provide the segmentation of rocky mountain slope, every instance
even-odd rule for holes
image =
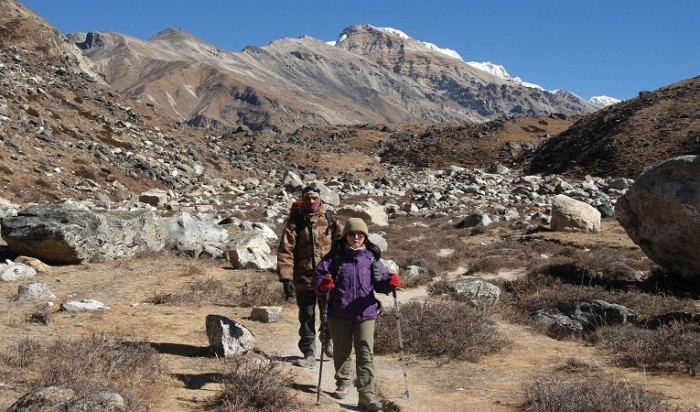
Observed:
[[[643,92],[636,98],[603,109],[583,118],[563,133],[549,140],[537,149],[530,161],[529,173],[564,173],[582,175],[637,177],[645,167],[669,158],[686,154],[700,154],[700,76],[669,85],[652,92]]]
[[[310,37],[280,39],[265,47],[246,47],[241,53],[227,53],[181,30],[167,29],[144,41],[124,34],[109,32],[76,33],[68,36],[92,59],[111,86],[133,98],[152,105],[156,111],[176,120],[199,126],[231,126],[244,125],[254,130],[271,129],[279,131],[291,131],[305,124],[333,124],[456,122],[476,123],[513,115],[546,115],[554,113],[573,115],[592,113],[597,107],[565,91],[553,93],[520,85],[478,69],[458,59],[430,49],[419,41],[367,25],[357,25],[345,29],[334,46]]]
[[[385,175],[388,167],[445,168],[451,165],[486,168],[498,163],[539,173],[559,172],[632,177],[643,166],[668,155],[697,152],[698,108],[697,79],[690,79],[583,117],[571,128],[577,118],[558,115],[503,118],[479,124],[451,123],[371,123],[377,118],[358,116],[362,124],[355,126],[305,124],[292,132],[252,131],[245,127],[217,132],[189,126],[158,114],[153,103],[140,103],[101,83],[94,67],[50,25],[14,0],[1,0],[0,24],[4,33],[0,38],[0,138],[4,148],[0,156],[2,197],[17,202],[70,198],[120,201],[149,188],[168,188],[178,193],[198,195],[202,187],[232,198],[245,178],[266,178],[272,173],[289,170],[325,178],[343,173],[371,179]],[[412,65],[421,53],[404,46],[403,55],[391,49],[373,57],[375,70],[395,69],[418,79],[434,67]],[[390,36],[357,26],[338,47],[328,46],[334,55],[347,57],[347,48],[356,53],[374,54],[359,49],[372,36]],[[293,43],[317,42],[310,39],[283,40],[269,49]],[[606,142],[618,142],[613,156],[605,152]],[[203,52],[202,41],[193,39],[193,49]],[[175,39],[185,40],[185,33],[169,31]],[[278,120],[289,113],[278,110]],[[173,40],[161,39],[162,44],[173,44]],[[482,72],[463,72],[481,76]],[[311,117],[327,112],[322,109]]]

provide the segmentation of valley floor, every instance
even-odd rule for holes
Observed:
[[[155,410],[172,412],[206,410],[208,401],[216,395],[219,385],[216,381],[225,360],[206,356],[208,344],[205,328],[205,317],[209,314],[223,315],[242,323],[256,335],[256,352],[284,361],[294,377],[294,393],[303,410],[331,411],[355,409],[356,397],[339,403],[328,395],[333,389],[333,367],[329,361],[324,364],[323,395],[319,406],[315,406],[318,368],[306,369],[291,366],[291,361],[296,358],[296,306],[285,302],[281,320],[273,323],[260,323],[249,319],[251,309],[224,303],[213,304],[205,302],[168,305],[146,303],[156,296],[184,289],[194,282],[209,279],[220,279],[229,288],[241,287],[245,282],[267,282],[277,287],[276,275],[268,272],[237,271],[226,268],[223,262],[189,260],[177,258],[152,256],[147,258],[72,266],[52,267],[49,273],[41,274],[35,281],[45,282],[57,297],[56,304],[68,300],[95,299],[111,307],[107,311],[74,313],[50,310],[51,323],[44,325],[26,322],[27,315],[37,307],[16,300],[17,288],[22,282],[0,282],[1,335],[0,353],[6,353],[22,340],[35,339],[44,342],[60,338],[69,339],[104,333],[124,341],[147,342],[159,352],[171,376],[166,382],[135,388],[134,392]],[[433,361],[411,358],[408,370],[409,400],[404,395],[405,389],[402,368],[397,356],[377,356],[378,390],[387,401],[387,410],[418,411],[478,410],[483,412],[522,410],[525,399],[524,388],[539,377],[547,377],[556,372],[566,372],[572,363],[587,365],[588,373],[643,386],[647,391],[662,393],[679,405],[700,407],[698,379],[686,375],[617,368],[598,349],[576,341],[556,341],[525,327],[498,320],[499,330],[512,341],[511,346],[476,363],[455,361],[440,365]],[[5,409],[31,388],[19,378],[30,374],[3,366],[0,375],[0,409]],[[415,289],[399,293],[405,298],[422,298],[423,291]]]

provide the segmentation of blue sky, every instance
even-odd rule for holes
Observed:
[[[102,0],[19,0],[63,33],[95,31],[114,31],[146,40],[167,27],[180,28],[220,48],[237,53],[247,45],[264,46],[279,38],[306,35],[322,40],[335,40],[346,26],[364,23],[401,30],[413,38],[455,51],[466,61],[490,62],[504,66],[510,75],[551,90],[567,89],[584,98],[605,95],[625,100],[636,97],[639,91],[656,89],[700,74],[700,0],[586,0],[582,1],[550,0],[451,1],[385,0],[325,1],[315,0],[276,1],[204,0]]]

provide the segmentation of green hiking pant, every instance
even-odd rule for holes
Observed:
[[[348,387],[352,385],[351,370],[352,366],[351,353],[354,345],[355,352],[356,374],[356,386],[359,393],[374,395],[375,377],[375,368],[373,362],[373,347],[375,320],[369,320],[361,322],[335,318],[328,318],[328,328],[333,342],[335,375],[336,385],[340,387]]]

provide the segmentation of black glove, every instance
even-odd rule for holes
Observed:
[[[285,300],[287,300],[293,297],[295,289],[292,281],[290,280],[284,280],[283,283],[283,289],[285,296]]]

